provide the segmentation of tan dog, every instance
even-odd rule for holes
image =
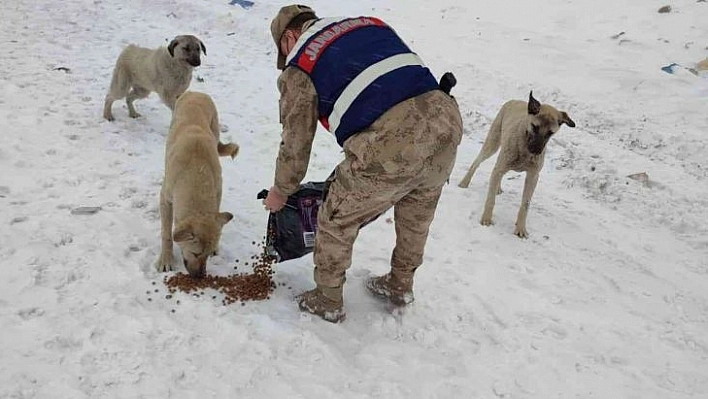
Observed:
[[[492,214],[495,203],[495,195],[500,194],[502,177],[510,170],[526,173],[521,205],[517,216],[515,234],[522,238],[528,237],[526,226],[526,218],[531,199],[539,178],[539,173],[543,166],[545,154],[545,147],[551,136],[557,132],[563,123],[571,127],[576,127],[566,112],[562,112],[549,105],[541,105],[530,92],[528,103],[517,100],[511,100],[504,104],[492,124],[480,153],[459,185],[464,188],[468,187],[472,177],[481,163],[502,148],[490,178],[488,194],[480,224],[485,225],[492,225]]]
[[[162,240],[161,254],[156,266],[158,271],[172,270],[173,262],[173,240],[179,244],[185,267],[192,276],[199,277],[205,275],[207,258],[217,252],[222,226],[232,219],[233,215],[227,212],[219,212],[222,190],[221,166],[218,156],[236,156],[240,147],[234,143],[224,144],[219,143],[219,130],[217,110],[210,96],[197,92],[186,92],[179,97],[176,103],[166,144],[165,167],[165,175],[160,195],[161,232]],[[173,216],[175,229],[172,234]]]
[[[200,52],[207,53],[204,45],[197,37],[189,35],[181,35],[171,41],[167,47],[161,47],[156,50],[130,45],[123,50],[116,63],[109,91],[105,99],[103,115],[106,120],[113,121],[112,106],[113,102],[125,97],[130,117],[135,118],[141,116],[134,108],[133,103],[136,99],[145,98],[152,92],[156,92],[168,107],[173,110],[178,96],[182,94],[189,87],[192,77],[192,70],[201,64]]]

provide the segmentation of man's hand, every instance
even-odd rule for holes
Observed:
[[[265,208],[271,212],[277,212],[283,208],[287,201],[287,197],[279,192],[276,187],[271,187],[266,198],[263,201]]]

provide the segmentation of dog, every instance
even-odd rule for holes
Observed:
[[[492,214],[495,203],[495,195],[502,194],[501,185],[502,176],[510,170],[526,173],[521,205],[518,212],[514,234],[522,238],[527,238],[526,219],[530,201],[538,181],[540,171],[543,167],[546,143],[557,132],[563,123],[574,128],[576,123],[566,113],[546,104],[540,104],[533,96],[531,90],[528,103],[514,99],[505,103],[495,118],[493,122],[480,152],[458,186],[467,189],[475,172],[481,163],[493,155],[502,147],[491,175],[487,197],[480,223],[486,226],[493,224]]]
[[[160,194],[161,240],[161,254],[156,265],[157,270],[163,272],[173,269],[173,240],[180,247],[185,268],[192,277],[200,277],[205,274],[207,259],[216,254],[223,226],[234,217],[230,212],[219,212],[222,190],[222,180],[219,156],[236,156],[240,147],[235,143],[220,144],[218,114],[214,103],[210,96],[203,93],[187,91],[180,96],[176,102],[166,144],[165,163],[165,174]],[[173,234],[173,218],[175,230]]]
[[[117,60],[113,73],[110,88],[105,98],[103,115],[106,120],[113,121],[112,105],[114,101],[121,99],[125,97],[130,117],[137,118],[141,116],[135,109],[133,103],[137,99],[145,98],[152,92],[156,92],[168,107],[173,111],[178,96],[187,90],[191,82],[193,69],[201,64],[200,53],[206,54],[206,48],[203,42],[193,35],[182,35],[174,38],[167,47],[161,47],[155,50],[141,47],[134,45],[130,45],[123,50]]]

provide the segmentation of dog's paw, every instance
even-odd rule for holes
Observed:
[[[521,228],[517,226],[515,229],[514,234],[520,238],[526,239],[527,237],[528,239],[528,233],[525,227],[521,227]]]
[[[458,185],[458,187],[463,188],[468,188],[470,183],[470,181],[468,180],[462,180]]]
[[[140,113],[136,112],[129,112],[129,117],[136,119],[142,117],[142,115]]]
[[[501,195],[503,192],[504,191],[500,188],[502,187],[499,187],[496,192],[496,195]]]
[[[165,272],[172,271],[173,269],[173,258],[172,256],[162,255],[158,260],[155,265],[158,272]]]
[[[490,226],[494,224],[494,223],[491,216],[489,216],[483,215],[481,219],[480,220],[480,224],[484,226]]]
[[[104,113],[104,119],[105,119],[109,122],[114,122],[115,120],[114,116],[112,115],[105,115]]]

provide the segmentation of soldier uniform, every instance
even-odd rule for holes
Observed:
[[[441,90],[430,72],[387,24],[375,17],[317,19],[309,6],[284,6],[271,24],[273,38],[278,48],[278,68],[283,70],[278,80],[280,95],[280,120],[283,127],[282,139],[277,160],[274,187],[285,196],[295,192],[306,173],[317,122],[333,133],[344,150],[345,158],[337,167],[324,203],[319,211],[314,253],[314,280],[318,287],[298,297],[299,307],[334,323],[344,319],[342,291],[346,270],[351,266],[352,248],[361,226],[390,208],[394,208],[396,243],[391,259],[391,271],[386,275],[369,279],[366,285],[372,293],[386,297],[397,306],[413,301],[413,278],[415,270],[421,265],[428,233],[442,189],[451,172],[462,133],[462,122],[456,100]],[[291,20],[303,13],[312,13],[313,19],[305,24],[294,48],[286,55],[280,53],[280,39]]]

